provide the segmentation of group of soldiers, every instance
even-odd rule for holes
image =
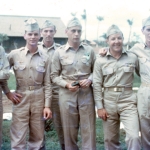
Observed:
[[[79,148],[77,144],[79,128],[81,134],[82,144],[81,148],[84,150],[96,150],[95,109],[96,105],[98,117],[103,120],[104,137],[105,147],[106,150],[120,150],[119,133],[120,121],[124,124],[126,135],[125,139],[128,150],[150,150],[150,62],[150,16],[143,21],[142,27],[142,31],[145,36],[145,44],[141,43],[134,46],[131,50],[127,51],[123,48],[123,32],[115,25],[110,26],[107,32],[107,38],[108,48],[104,48],[99,51],[102,56],[96,57],[92,47],[87,44],[80,41],[82,30],[82,25],[78,19],[74,18],[69,21],[65,30],[68,40],[66,44],[62,46],[54,42],[54,36],[56,32],[56,26],[47,19],[40,28],[35,19],[31,18],[25,21],[25,29],[24,38],[26,41],[26,46],[16,50],[12,50],[6,59],[4,49],[0,46],[0,93],[4,92],[8,98],[13,102],[12,115],[12,121],[10,129],[11,141],[11,150],[24,150],[28,147],[29,150],[42,150],[46,149],[44,135],[44,130],[45,120],[52,118],[59,139],[61,150],[78,150]],[[7,80],[9,77],[9,68],[13,68],[16,79],[16,91],[11,93],[7,85]],[[133,92],[132,88],[135,70],[141,78],[141,85],[137,95]],[[2,131],[2,93],[0,96],[0,132]],[[26,136],[29,131],[28,145],[26,145]],[[0,148],[2,144],[2,132],[0,134]],[[43,38],[42,42],[39,41],[41,35]]]

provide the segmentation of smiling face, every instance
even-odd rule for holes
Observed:
[[[80,43],[81,33],[82,35],[82,30],[81,26],[73,26],[75,27],[71,27],[66,29],[66,33],[68,37],[68,40],[69,44],[72,44],[70,45]]]
[[[33,32],[29,31],[25,31],[24,38],[26,41],[27,45],[32,46],[36,46],[40,38],[40,34],[39,31],[31,31]]]
[[[43,38],[44,43],[49,42],[53,42],[54,34],[55,36],[56,31],[54,26],[50,26],[52,27],[45,28],[41,30],[41,35]]]
[[[145,36],[146,44],[147,42],[150,43],[150,24],[149,26],[145,26],[142,30],[142,32]]]
[[[107,40],[107,44],[109,45],[110,51],[117,53],[115,52],[121,52],[122,50],[123,42],[123,38],[122,33],[115,33],[117,34],[113,34],[109,36]]]

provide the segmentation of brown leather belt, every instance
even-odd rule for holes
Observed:
[[[106,87],[103,89],[110,91],[119,92],[128,91],[132,90],[132,87]]]
[[[25,86],[19,87],[17,87],[17,90],[27,90],[31,91],[37,89],[39,89],[43,86],[41,85],[34,85],[36,86],[31,86],[23,87]]]

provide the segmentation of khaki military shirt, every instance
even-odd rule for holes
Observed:
[[[92,80],[93,64],[94,66],[95,58],[96,60],[95,54],[91,46],[87,45],[88,44],[81,43],[78,50],[74,50],[68,43],[66,45],[62,46],[55,51],[52,61],[52,70],[51,77],[54,83],[55,83],[60,86],[65,87],[68,82],[68,80],[78,81],[79,80],[85,79],[89,78],[88,79]]]
[[[102,92],[102,88],[111,87],[132,87],[134,76],[134,70],[137,69],[138,69],[138,60],[136,56],[136,55],[133,54],[125,51],[123,50],[121,57],[118,59],[114,58],[110,53],[108,50],[107,53],[105,57],[101,57],[97,58],[97,59],[94,66],[93,77],[93,85],[94,97],[97,108],[98,109],[104,108],[103,107],[102,101],[103,99]]]
[[[10,67],[14,67],[13,68],[16,78],[17,84],[17,88],[23,87],[34,86],[44,86],[45,100],[45,107],[50,107],[52,95],[52,91],[50,81],[50,65],[48,57],[42,51],[38,49],[34,54],[30,53],[30,52],[27,47],[24,47],[16,50],[12,50],[8,56]]]
[[[43,50],[48,56],[50,60],[51,63],[52,59],[54,53],[57,48],[61,46],[60,44],[55,43],[54,42],[52,46],[48,48],[46,47],[45,46],[43,41],[41,42],[39,42],[38,45],[39,49]],[[52,90],[53,98],[57,98],[58,99],[59,95],[58,97],[59,89],[59,88],[56,84],[52,83]]]
[[[148,48],[145,44],[141,43],[137,43],[139,44],[135,44],[129,51],[137,55],[139,62],[139,68],[140,66],[139,72],[140,70],[139,74],[140,72],[141,82],[143,83],[150,84],[150,48]]]
[[[4,92],[4,93],[8,93],[9,91],[9,89],[7,85],[7,80],[9,77],[9,70],[10,66],[9,68],[9,63],[5,54],[5,52],[4,48],[0,46],[0,85],[2,88]]]
[[[61,45],[56,43],[52,43],[54,44],[50,47],[49,48],[45,47],[44,43],[42,42],[44,41],[38,43],[38,45],[39,49],[44,50],[45,53],[48,54],[50,60],[52,60],[52,57],[56,49],[60,47]]]

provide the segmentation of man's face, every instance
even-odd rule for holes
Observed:
[[[43,37],[43,41],[46,42],[54,41],[53,40],[54,36],[56,32],[55,28],[53,26],[51,27],[45,28],[41,30],[41,36]]]
[[[117,33],[117,34],[110,35],[107,40],[107,42],[109,46],[111,51],[118,52],[120,52],[122,50],[123,42],[123,37],[121,33]]]
[[[145,26],[143,30],[142,28],[142,32],[145,36],[146,41],[149,42],[150,42],[150,24],[149,26]]]
[[[71,27],[66,29],[66,33],[68,37],[68,41],[72,43],[72,44],[75,43],[79,43],[80,42],[80,38],[82,33],[82,28],[79,26],[73,26],[75,27]]]
[[[37,45],[38,42],[40,38],[40,35],[39,31],[31,31],[33,32],[26,31],[24,35],[24,39],[25,39],[28,45],[33,45],[31,46]]]

